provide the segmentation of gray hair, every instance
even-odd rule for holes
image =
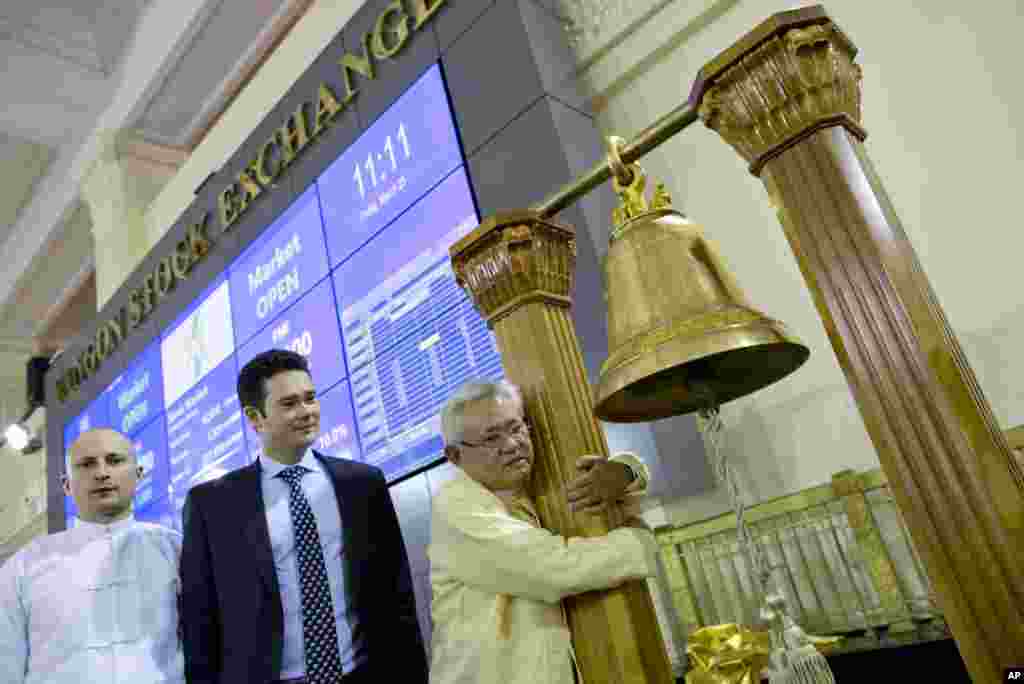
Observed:
[[[515,385],[504,380],[498,381],[481,379],[466,381],[450,396],[441,411],[441,427],[445,445],[452,445],[462,440],[464,432],[464,416],[467,405],[490,399],[501,400],[514,400],[522,407],[522,398],[519,388]]]

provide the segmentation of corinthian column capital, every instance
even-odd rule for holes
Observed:
[[[702,69],[690,100],[699,103],[699,115],[708,127],[716,131],[750,164],[751,172],[757,175],[767,161],[822,127],[841,125],[861,140],[867,135],[861,127],[861,69],[854,61],[856,47],[818,6],[778,14]]]
[[[569,307],[575,264],[576,246],[574,228],[541,218],[533,211],[499,213],[484,221],[478,228],[451,247],[454,270],[458,284],[468,292],[482,315],[492,324],[526,303],[538,300]]]

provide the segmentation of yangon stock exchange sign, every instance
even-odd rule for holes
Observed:
[[[188,226],[185,237],[144,277],[142,285],[129,293],[127,303],[112,317],[101,322],[90,342],[56,381],[57,400],[63,402],[78,392],[82,384],[119,348],[125,337],[141,325],[179,282],[187,279],[197,264],[203,260],[221,235],[227,233],[255,200],[273,187],[273,183],[285,173],[306,147],[331,126],[332,122],[344,114],[360,92],[360,79],[368,83],[375,80],[379,61],[395,59],[411,39],[445,4],[445,0],[394,0],[378,16],[372,30],[364,34],[358,51],[346,51],[338,61],[335,81],[325,81],[291,114],[260,147],[256,155],[218,195],[216,214],[220,221],[212,223],[208,211],[200,221]]]

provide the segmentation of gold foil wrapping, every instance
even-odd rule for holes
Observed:
[[[761,672],[768,663],[770,650],[769,635],[767,631],[755,631],[740,625],[731,623],[704,627],[692,632],[686,645],[690,668],[686,676],[686,684],[759,684]]]

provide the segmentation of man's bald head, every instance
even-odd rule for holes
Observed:
[[[74,497],[80,518],[92,522],[110,522],[127,516],[131,511],[131,506],[138,480],[142,474],[132,442],[119,432],[104,427],[85,432],[68,448],[66,459],[67,475],[64,485],[65,493]]]
[[[75,462],[76,454],[80,457],[87,454],[104,453],[108,452],[124,454],[134,460],[138,460],[133,443],[126,437],[113,429],[105,428],[95,428],[83,433],[75,440],[67,451],[66,460],[66,466],[71,476],[70,467]]]

